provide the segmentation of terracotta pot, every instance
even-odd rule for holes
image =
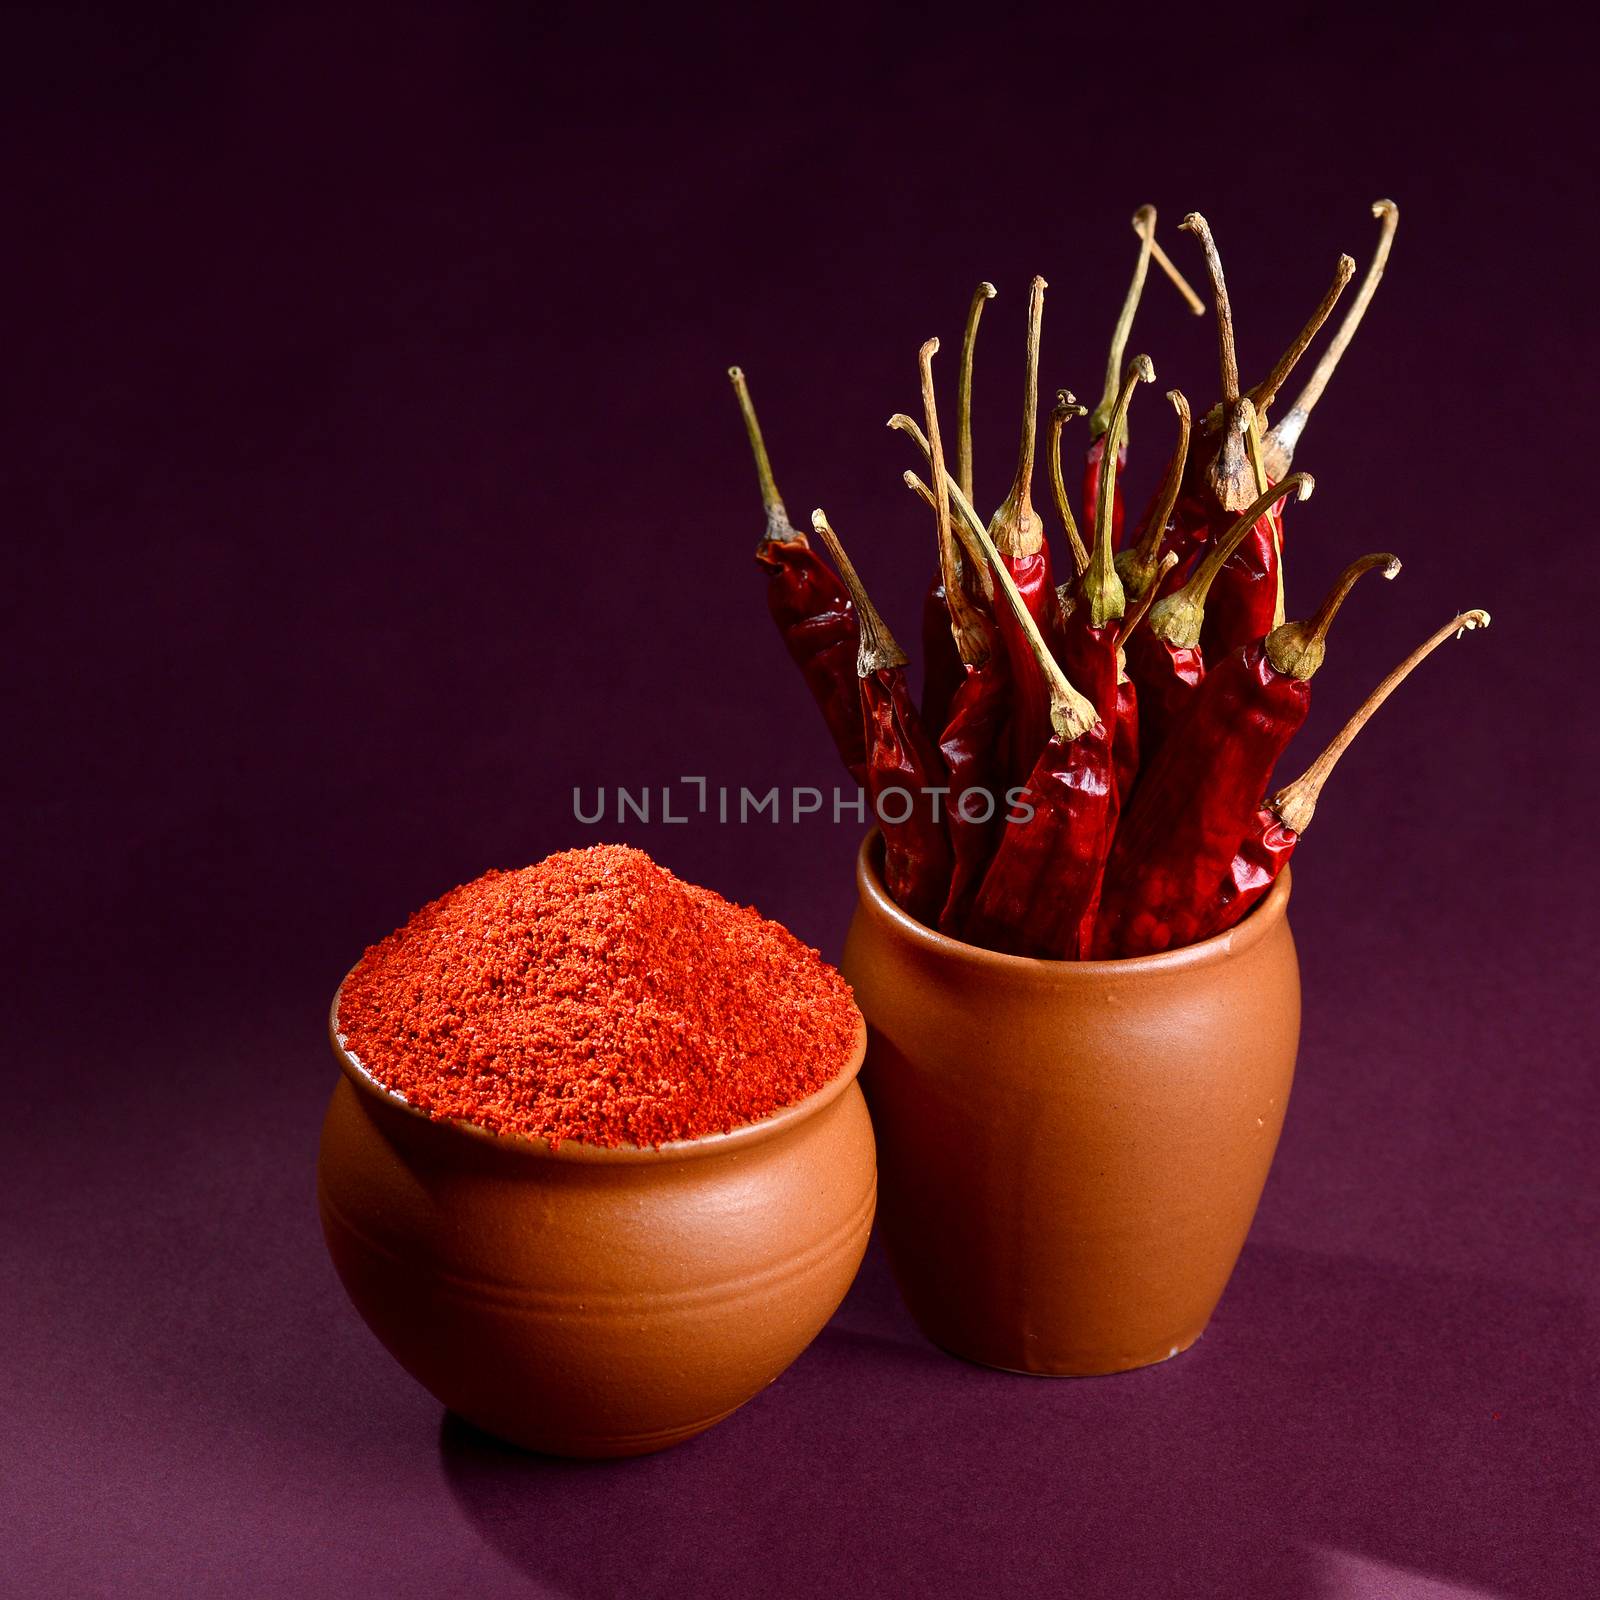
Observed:
[[[875,1204],[875,1148],[858,1076],[865,1032],[844,1073],[808,1098],[734,1132],[652,1149],[600,1147],[494,1135],[466,1123],[433,1121],[376,1085],[338,1042],[336,995],[329,1029],[342,1074],[325,1117],[319,1163],[319,1201],[325,1237],[339,1275],[362,1318],[400,1363],[448,1408],[490,1433],[532,1449],[569,1456],[608,1457],[648,1453],[689,1438],[730,1414],[784,1371],[820,1331],[845,1294],[864,1252]]]
[[[865,1085],[878,1141],[882,1231],[902,1294],[927,1337],[953,1354],[990,1366],[1036,1374],[1091,1375],[1135,1368],[1176,1356],[1202,1334],[1232,1272],[1259,1200],[1279,1135],[1293,1076],[1301,1012],[1297,958],[1286,915],[1289,874],[1237,929],[1191,948],[1121,962],[1050,962],[997,954],[944,937],[911,919],[888,898],[878,872],[881,847],[875,832],[863,844],[858,864],[859,903],[841,965],[870,1024]]]

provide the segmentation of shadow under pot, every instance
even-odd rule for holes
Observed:
[[[783,1372],[826,1324],[857,1272],[873,1218],[876,1185],[872,1131],[857,1079],[865,1031],[841,1075],[805,1099],[733,1132],[656,1147],[607,1147],[494,1134],[465,1122],[432,1120],[380,1087],[339,1043],[337,994],[329,1025],[341,1075],[325,1117],[317,1189],[324,1232],[335,1267],[359,1314],[400,1364],[450,1410],[491,1434],[536,1451],[581,1458],[646,1454],[690,1438],[730,1414]]]
[[[889,898],[880,876],[881,842],[873,831],[858,853],[858,903],[841,966],[869,1023],[869,1048],[863,1079],[878,1141],[881,1228],[899,1288],[924,1334],[948,1352],[987,1366],[1042,1375],[1100,1375],[1158,1363],[1183,1351],[1203,1333],[1238,1259],[1275,1153],[1292,1081],[1300,1024],[1299,969],[1287,915],[1289,872],[1239,927],[1189,948],[1127,960],[1060,963],[999,954],[942,936],[909,917]]]

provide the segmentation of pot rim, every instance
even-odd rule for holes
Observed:
[[[705,1157],[743,1150],[781,1134],[822,1111],[855,1082],[865,1057],[867,1038],[865,1021],[856,1005],[857,1033],[849,1057],[834,1078],[802,1099],[779,1108],[766,1117],[722,1133],[709,1134],[696,1139],[672,1141],[655,1147],[630,1144],[604,1146],[566,1138],[557,1146],[542,1137],[516,1133],[500,1133],[462,1118],[435,1118],[382,1085],[344,1042],[338,1026],[339,1001],[348,972],[334,993],[328,1016],[328,1035],[336,1061],[344,1075],[360,1094],[438,1131],[445,1137],[464,1137],[516,1155],[541,1160],[584,1164],[643,1165]]]
[[[1225,960],[1254,947],[1284,916],[1292,885],[1292,871],[1286,864],[1269,892],[1236,926],[1191,945],[1144,956],[1098,960],[1062,960],[1021,956],[992,950],[945,935],[915,919],[892,900],[883,884],[876,857],[881,853],[881,831],[874,826],[863,839],[857,853],[857,887],[862,904],[908,939],[945,958],[993,968],[1011,977],[1045,981],[1072,982],[1189,971]]]

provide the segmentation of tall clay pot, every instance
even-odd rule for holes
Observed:
[[[841,964],[870,1026],[864,1082],[878,1141],[881,1225],[899,1288],[925,1335],[952,1354],[990,1366],[1034,1374],[1099,1375],[1159,1362],[1183,1351],[1203,1333],[1241,1252],[1278,1140],[1292,1080],[1301,1017],[1298,963],[1287,919],[1289,873],[1237,929],[1186,949],[1118,962],[1050,962],[997,954],[941,936],[908,916],[888,898],[879,873],[881,842],[873,832],[858,855],[859,903]]]
[[[636,1455],[669,1446],[704,1430],[759,1392],[804,1350],[843,1299],[864,1252],[874,1210],[875,1172],[871,1127],[857,1080],[865,1033],[841,1075],[802,1101],[730,1133],[648,1149],[498,1136],[464,1123],[430,1120],[378,1086],[340,1043],[336,999],[329,1031],[342,1074],[325,1117],[317,1188],[325,1236],[337,1271],[358,1312],[404,1368],[452,1410],[491,1433],[542,1452],[585,1457]]]

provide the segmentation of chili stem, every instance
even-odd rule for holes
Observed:
[[[1471,610],[1461,613],[1436,631],[1381,681],[1301,777],[1277,792],[1267,803],[1267,808],[1276,814],[1285,827],[1296,834],[1303,834],[1312,821],[1322,788],[1347,748],[1381,705],[1427,656],[1449,639],[1490,624],[1490,615],[1484,610]]]
[[[1237,511],[1250,497],[1244,485],[1245,463],[1237,415],[1240,401],[1239,373],[1232,312],[1220,256],[1207,221],[1200,213],[1189,213],[1179,227],[1194,234],[1201,243],[1213,292],[1218,332],[1219,364],[1223,394],[1222,438],[1217,457],[1210,470],[1212,489],[1224,510]]]
[[[1047,440],[1052,492],[1058,513],[1063,521],[1074,565],[1075,575],[1081,577],[1089,565],[1089,555],[1077,526],[1063,478],[1061,460],[1061,439],[1065,424],[1075,417],[1085,415],[1087,409],[1078,404],[1071,391],[1057,390],[1055,404],[1051,412]]]
[[[1276,486],[1269,486],[1236,520],[1208,552],[1184,586],[1159,601],[1150,613],[1150,631],[1177,648],[1192,648],[1198,645],[1203,622],[1205,601],[1215,577],[1258,520],[1278,501],[1292,495],[1303,502],[1314,491],[1315,481],[1310,473],[1292,473]]]
[[[954,531],[979,575],[981,591],[985,599],[992,599],[992,580],[989,575],[989,562],[985,547],[975,540],[971,532],[971,503],[945,471],[950,497],[960,514]],[[889,419],[888,426],[911,435],[931,465],[932,456],[931,443],[919,424],[906,414],[898,413]],[[902,477],[933,508],[936,503],[933,491],[913,473],[907,472]]]
[[[1031,282],[1025,362],[1025,389],[1021,441],[1015,478],[1008,496],[994,515],[987,531],[1005,555],[1014,559],[1035,554],[1043,543],[1043,526],[1031,503],[1031,489],[1037,436],[1038,378],[1043,298],[1047,283],[1038,275]]]
[[[1117,396],[1102,456],[1095,516],[1094,544],[1084,584],[1090,626],[1097,629],[1122,616],[1125,604],[1121,581],[1116,572],[1112,547],[1112,529],[1117,462],[1132,396],[1140,382],[1154,382],[1156,372],[1148,356],[1140,355],[1130,363]]]
[[[1055,734],[1066,743],[1074,740],[1093,727],[1098,719],[1093,704],[1072,685],[1046,645],[1031,614],[995,543],[973,512],[970,525],[974,534],[981,541],[1006,598],[1049,687],[1051,724]],[[972,511],[968,505],[963,510],[964,517]]]
[[[1271,428],[1267,441],[1267,458],[1270,471],[1286,471],[1309,418],[1360,325],[1384,273],[1398,223],[1399,209],[1391,200],[1374,201],[1371,214],[1380,221],[1380,235],[1368,270],[1332,341],[1288,412]]]
[[[1141,594],[1150,586],[1166,528],[1181,489],[1188,456],[1192,423],[1191,410],[1186,397],[1179,390],[1167,391],[1167,397],[1178,415],[1179,437],[1167,467],[1152,515],[1134,549],[1118,554],[1117,566],[1126,591]]]
[[[1134,230],[1140,237],[1141,245],[1131,280],[1113,330],[1102,396],[1090,417],[1089,434],[1091,444],[1107,433],[1116,403],[1123,370],[1123,358],[1148,272],[1155,232],[1156,214],[1153,205],[1140,206],[1133,219]]]
[[[1399,558],[1390,553],[1372,553],[1351,563],[1335,582],[1310,621],[1287,623],[1274,629],[1266,641],[1266,654],[1273,668],[1285,675],[1307,680],[1318,670],[1325,656],[1327,634],[1333,620],[1354,585],[1368,571],[1381,568],[1385,579],[1392,580],[1402,570]]]
[[[1115,647],[1120,652],[1125,646],[1129,638],[1146,615],[1155,601],[1161,581],[1171,569],[1177,565],[1179,557],[1176,552],[1168,552],[1161,560],[1150,582],[1125,616],[1115,638]]]
[[[744,373],[739,366],[731,366],[728,372],[743,419],[754,458],[768,527],[758,549],[775,542],[797,542],[805,546],[808,542],[804,533],[792,525],[776,485],[762,433]]]
[[[1265,417],[1282,387],[1324,324],[1356,272],[1353,257],[1341,254],[1332,282],[1307,322],[1277,361],[1264,380],[1252,389],[1251,396],[1259,417]]]
[[[999,582],[1050,688],[1052,729],[1064,740],[1070,741],[1094,725],[1098,717],[1091,702],[1073,687],[1046,645],[994,541],[970,502],[946,474],[950,499],[982,553],[982,557]],[[929,444],[913,421],[902,413],[889,418],[889,425],[915,437],[926,453],[931,454]],[[927,499],[932,493],[908,472],[905,479]]]
[[[932,358],[940,348],[937,337],[924,342],[918,354],[935,492],[935,509],[940,567],[951,629],[961,660],[967,666],[980,665],[988,656],[986,635],[973,612],[962,578],[952,529],[949,494],[932,373]]]
[[[1185,301],[1191,313],[1196,316],[1204,316],[1207,308],[1202,298],[1197,294],[1154,236],[1152,229],[1151,254],[1155,263],[1164,273]],[[1136,213],[1133,226],[1138,230],[1138,217]]]
[[[860,639],[857,664],[858,677],[865,678],[877,672],[907,665],[909,661],[871,601],[850,559],[823,512],[820,508],[812,512],[812,524],[833,560],[857,610]]]
[[[1239,374],[1232,311],[1220,257],[1207,220],[1199,212],[1190,212],[1180,224],[1180,229],[1194,234],[1201,244],[1213,292],[1218,332],[1220,372],[1224,405],[1230,410],[1237,405],[1240,395]]]
[[[1242,397],[1240,404],[1240,419],[1258,495],[1265,492],[1271,483],[1262,458],[1259,415],[1250,397]]]
[[[984,280],[977,287],[970,302],[964,332],[958,374],[958,394],[956,456],[956,479],[969,500],[973,498],[973,478],[971,408],[974,358],[978,326],[985,304],[997,294],[996,286]]]

